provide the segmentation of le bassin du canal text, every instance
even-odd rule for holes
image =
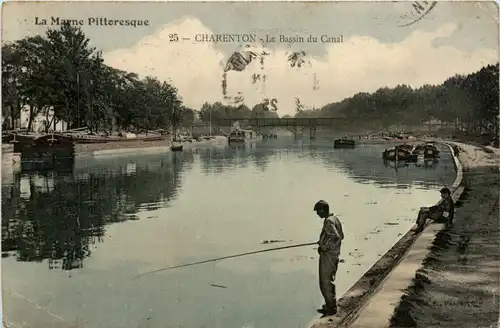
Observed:
[[[325,43],[343,43],[344,39],[343,35],[333,35],[323,34],[319,36],[307,35],[308,36],[294,35],[286,35],[282,34],[274,36],[266,35],[262,38],[258,38],[255,34],[244,34],[209,33],[190,35],[182,35],[182,33],[169,35],[170,42],[177,42],[180,40],[193,40],[197,42],[232,43],[230,42],[255,42],[259,40],[269,43],[277,42],[284,43],[314,43],[318,42]],[[61,25],[65,23],[75,26],[81,26],[85,25],[92,26],[99,26],[103,27],[107,26],[128,27],[135,27],[150,26],[150,22],[146,20],[109,19],[104,17],[90,17],[86,19],[63,19],[59,17],[55,17],[45,18],[35,17],[34,24],[42,26],[55,25]]]

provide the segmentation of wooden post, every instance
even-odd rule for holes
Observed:
[[[310,140],[316,140],[316,128],[315,126],[311,126],[310,129]]]

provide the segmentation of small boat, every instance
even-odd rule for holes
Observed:
[[[263,139],[277,139],[277,134],[275,133],[271,133],[269,134],[263,135]]]
[[[440,152],[437,148],[433,143],[427,143],[425,144],[420,144],[416,146],[415,147],[412,152],[414,154],[418,156],[422,156],[426,159],[434,159],[439,158],[439,154]]]
[[[178,152],[183,151],[183,144],[172,144],[170,148],[172,150],[170,151]]]
[[[417,155],[423,155],[425,148],[425,144],[419,144],[415,146],[412,152],[413,153]]]
[[[416,156],[413,155],[411,151],[404,147],[396,146],[395,147],[388,149],[385,150],[382,155],[383,159],[387,161],[409,161],[416,160]]]
[[[355,141],[352,139],[348,139],[346,136],[342,138],[334,140],[334,148],[354,148],[355,146]]]
[[[400,145],[396,146],[399,147],[401,149],[403,149],[410,152],[413,152],[414,146],[409,144],[405,144],[407,143]]]
[[[427,144],[426,143],[425,148],[423,153],[424,159],[436,159],[440,157],[439,154],[440,153],[436,146],[435,146],[431,144]]]
[[[260,135],[256,132],[251,130],[236,129],[230,133],[228,139],[229,142],[243,142],[256,141],[262,139],[262,136]]]

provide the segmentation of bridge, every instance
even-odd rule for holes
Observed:
[[[323,126],[321,127],[333,126],[337,124],[347,122],[347,119],[343,118],[227,118],[223,119],[214,119],[212,124],[219,126],[232,126],[235,122],[239,122],[254,127],[314,127]],[[195,123],[194,126],[206,126],[207,123]]]
[[[240,125],[250,126],[258,130],[262,127],[282,127],[290,129],[292,132],[297,133],[298,128],[309,128],[311,140],[315,138],[317,127],[334,127],[347,122],[347,118],[329,118],[321,117],[319,118],[235,118],[215,119],[211,122],[214,126],[223,127],[228,127],[233,126],[236,121],[242,124]],[[208,123],[204,122],[202,123],[194,123],[192,127],[206,127]]]

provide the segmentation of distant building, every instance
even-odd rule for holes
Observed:
[[[48,130],[51,131],[63,131],[67,130],[67,123],[63,121],[60,121],[55,124],[55,130],[54,128],[54,124],[52,120],[54,112],[53,109],[48,109],[48,117],[45,112],[39,114],[33,118],[32,125],[32,132],[46,132],[46,125],[52,123]],[[29,107],[25,106],[21,111],[19,123],[20,125],[15,127],[24,129],[28,127],[30,116]]]
[[[52,122],[51,127],[50,126],[49,131],[61,131],[67,130],[67,123],[64,121],[58,121],[55,125],[55,130],[54,129],[54,124],[52,121],[53,115],[53,110],[49,109],[48,116],[45,116],[46,112],[40,113],[33,119],[32,126],[32,132],[45,132],[46,128],[46,125]],[[9,130],[13,127],[15,129],[25,129],[28,127],[30,115],[29,108],[30,107],[26,106],[21,109],[20,117],[15,119],[13,123],[11,117],[7,117],[2,116],[2,120],[1,121],[3,127],[5,123],[6,128]]]

